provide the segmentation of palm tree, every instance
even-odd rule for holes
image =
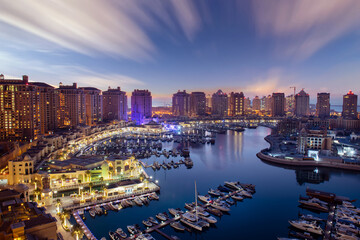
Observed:
[[[62,218],[64,222],[64,226],[67,227],[67,219],[70,218],[70,211],[66,209],[63,209],[62,214]]]
[[[36,202],[38,202],[39,198],[37,197],[41,194],[41,190],[38,188],[37,187],[34,191],[34,193],[36,197]]]
[[[89,189],[90,187],[89,192],[91,195],[93,184],[91,181],[89,184]]]
[[[85,173],[86,177],[87,175],[88,181],[89,183],[91,180],[91,174],[90,170],[87,170]]]
[[[59,215],[60,212],[61,200],[58,198],[56,201],[57,212]]]
[[[76,236],[76,240],[78,240],[82,238],[83,232],[82,228],[81,227],[77,222],[72,228],[72,232],[71,232],[74,237],[74,235]]]
[[[66,175],[64,173],[61,177],[62,182],[62,186],[64,186],[64,182],[66,179]]]
[[[102,182],[104,179],[105,178],[101,177],[98,179]]]

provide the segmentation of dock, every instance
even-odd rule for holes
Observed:
[[[84,223],[82,219],[79,215],[77,211],[75,211],[74,210],[73,215],[76,221],[81,227],[81,228],[85,234],[85,236],[88,238],[86,239],[93,240],[97,240],[97,239],[89,229],[85,223]]]

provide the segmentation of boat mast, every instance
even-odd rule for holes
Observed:
[[[198,221],[197,210],[197,193],[196,180],[195,181],[195,205],[196,203],[195,207],[195,211],[196,221]]]

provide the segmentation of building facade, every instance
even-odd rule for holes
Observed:
[[[206,96],[204,92],[192,92],[190,96],[190,113],[192,117],[195,117],[202,116],[206,115]]]
[[[137,123],[135,124],[142,124],[144,123],[146,118],[151,118],[152,116],[152,99],[151,92],[147,90],[139,90],[137,89],[132,92],[131,101],[131,119]]]
[[[358,119],[357,106],[357,95],[355,94],[350,90],[347,94],[343,96],[343,106],[342,117],[346,119]]]
[[[244,109],[245,105],[244,104],[244,99],[245,101],[244,95],[242,92],[238,93],[231,92],[229,95],[228,100],[228,115],[232,117],[239,116],[243,116],[244,114]]]
[[[295,95],[295,115],[299,117],[308,116],[310,115],[309,101],[310,99],[309,94],[308,94],[302,89],[299,93]]]
[[[102,97],[101,90],[91,87],[81,87],[83,88],[79,88],[84,91],[83,92],[85,96],[85,121],[86,125],[91,126],[95,125],[100,122],[102,121],[103,107],[103,101]]]
[[[73,82],[73,85],[64,85],[60,82],[59,88],[56,90],[58,95],[57,104],[57,113],[58,127],[74,127],[80,124],[85,124],[86,117],[85,116],[85,99],[84,90],[77,88],[77,84]]]
[[[256,95],[252,102],[252,110],[258,111],[261,110],[261,101],[259,97],[257,96]]]
[[[271,115],[274,117],[284,116],[285,114],[285,110],[284,112],[285,106],[285,97],[284,93],[273,93],[272,96],[272,100]]]
[[[217,92],[212,95],[211,101],[212,111],[211,110],[212,115],[216,116],[223,117],[228,115],[228,97],[226,93],[222,92],[222,90],[218,90]]]
[[[120,87],[118,87],[114,89],[108,88],[108,90],[103,92],[103,117],[104,121],[121,120],[127,121],[128,120],[127,109],[128,111],[127,97],[126,92],[122,91],[121,91]]]
[[[186,90],[182,91],[179,90],[177,93],[173,94],[172,101],[172,113],[174,116],[187,117],[190,115],[190,94],[185,91]]]
[[[326,118],[330,117],[330,93],[318,93],[317,95],[316,112],[316,116],[320,118]]]

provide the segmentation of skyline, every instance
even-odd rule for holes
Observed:
[[[66,1],[61,2],[31,3],[23,0],[21,4],[4,1],[0,10],[1,41],[0,54],[1,73],[7,78],[18,78],[26,73],[32,81],[43,81],[58,87],[60,81],[67,85],[77,82],[80,87],[92,86],[102,90],[119,86],[129,94],[134,89],[149,89],[152,93],[155,106],[171,103],[171,95],[179,90],[202,91],[211,94],[220,89],[227,93],[234,91],[241,91],[251,99],[257,95],[261,97],[278,91],[290,95],[293,91],[289,86],[297,86],[298,93],[303,87],[310,95],[310,103],[316,103],[316,92],[331,92],[331,104],[337,105],[342,103],[342,96],[351,89],[355,94],[359,94],[360,83],[357,79],[360,52],[359,35],[360,17],[357,13],[360,9],[360,2],[351,0],[339,1],[294,1],[290,2],[281,0],[270,3],[259,1],[229,1],[225,4],[214,1],[189,1],[153,1],[151,5],[145,1],[101,2],[95,1],[87,5]],[[106,12],[106,15],[98,15],[97,12]]]

